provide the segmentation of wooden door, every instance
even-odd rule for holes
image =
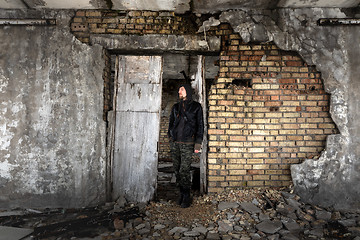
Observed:
[[[125,197],[128,201],[137,202],[146,202],[152,199],[155,192],[157,179],[158,143],[159,137],[162,82],[162,56],[118,56],[117,81],[115,89],[116,93],[115,111],[116,117],[115,128],[114,151],[112,174],[113,188],[113,199],[115,200],[121,196]]]

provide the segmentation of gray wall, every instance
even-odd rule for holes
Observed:
[[[103,83],[102,76],[104,65],[102,57],[102,48],[97,46],[90,47],[81,43],[70,33],[69,22],[73,12],[27,12],[1,11],[1,17],[25,17],[30,18],[43,17],[56,18],[59,23],[55,26],[0,26],[0,135],[0,208],[23,207],[80,207],[97,204],[105,200],[105,124],[102,119],[103,105]]]
[[[239,33],[245,41],[274,41],[281,49],[297,51],[309,65],[315,65],[322,74],[327,92],[331,94],[331,100],[330,113],[341,134],[328,136],[326,148],[319,159],[309,159],[302,163],[291,167],[293,181],[297,192],[306,202],[314,203],[326,206],[332,206],[338,209],[360,208],[360,159],[360,129],[359,125],[360,113],[360,107],[358,99],[360,95],[360,83],[359,79],[360,73],[359,62],[360,50],[360,26],[318,26],[316,21],[320,18],[338,18],[355,17],[339,9],[323,9],[316,8],[312,9],[282,9],[275,12],[249,11],[230,11],[222,13],[220,19],[231,23],[232,27]]]

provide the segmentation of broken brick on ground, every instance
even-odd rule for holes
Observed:
[[[3,212],[0,217],[0,223],[4,226],[16,225],[18,227],[35,229],[31,236],[40,239],[74,239],[89,238],[106,240],[113,239],[248,239],[360,239],[360,212],[342,212],[303,203],[300,198],[289,189],[246,189],[244,190],[233,190],[214,195],[195,196],[191,207],[185,209],[181,208],[172,200],[161,200],[147,204],[135,204],[124,202],[124,198],[115,203],[108,203],[104,206],[77,210],[51,209],[39,211],[18,211],[7,214]]]

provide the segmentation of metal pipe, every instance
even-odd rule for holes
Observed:
[[[56,20],[54,19],[0,19],[0,25],[41,25],[45,26],[52,25],[56,25]]]

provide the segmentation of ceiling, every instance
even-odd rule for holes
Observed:
[[[102,9],[125,10],[140,10],[163,11],[174,11],[178,13],[184,13],[191,10],[195,13],[210,13],[232,9],[241,9],[248,8],[263,9],[286,8],[309,8],[324,7],[347,8],[359,7],[360,3],[360,0],[171,0],[173,1],[165,0],[0,0],[0,9]]]

